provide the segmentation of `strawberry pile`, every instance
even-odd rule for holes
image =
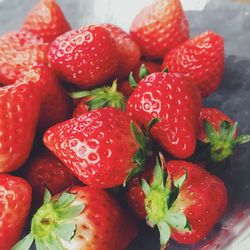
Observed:
[[[202,157],[207,154],[213,162],[221,162],[233,155],[236,145],[250,141],[250,135],[238,135],[238,123],[215,107],[203,107],[203,100],[218,88],[223,74],[224,64],[224,38],[212,31],[207,31],[189,38],[189,23],[179,0],[156,0],[137,14],[132,23],[129,34],[113,24],[88,25],[72,30],[56,0],[40,0],[27,16],[20,29],[0,36],[0,250],[29,250],[34,243],[36,249],[51,250],[126,250],[138,233],[138,221],[145,221],[149,226],[158,228],[161,249],[166,249],[171,239],[181,244],[193,244],[204,239],[219,221],[228,208],[228,192],[223,180],[211,173],[209,167],[205,166]],[[27,235],[21,241],[21,236],[29,222],[32,217]],[[200,156],[196,157],[199,150]]]

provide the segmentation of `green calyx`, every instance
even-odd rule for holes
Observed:
[[[148,76],[149,74],[150,76],[150,72],[144,64],[142,64],[139,71],[139,79],[141,80]],[[133,76],[133,75],[132,71],[129,75],[129,82],[132,88],[136,88],[138,83],[135,80]]]
[[[149,136],[149,133],[151,129],[156,123],[160,121],[160,118],[154,118],[148,123],[147,128],[143,130],[139,130],[138,128],[132,120],[130,124],[130,125],[133,136],[139,145],[139,149],[136,152],[132,160],[133,163],[136,163],[137,166],[130,171],[123,184],[125,188],[126,184],[133,176],[142,172],[144,168],[145,162],[147,158],[151,153],[151,140]]]
[[[179,190],[187,178],[187,173],[183,168],[183,175],[178,180],[174,182],[172,176],[168,177],[163,169],[165,167],[165,163],[162,155],[160,155],[161,165],[157,158],[154,173],[154,178],[151,186],[142,178],[141,185],[143,190],[146,196],[145,201],[145,208],[147,212],[147,223],[152,227],[157,226],[159,230],[160,234],[160,239],[161,249],[165,249],[171,235],[171,228],[175,228],[180,231],[190,231],[191,229],[187,219],[185,215],[181,210],[177,212],[173,210],[174,203],[177,199],[179,194]]]
[[[112,107],[118,108],[124,111],[125,109],[125,98],[122,93],[118,92],[117,89],[117,80],[114,80],[112,86],[110,87],[102,87],[87,91],[82,91],[69,93],[70,97],[75,98],[86,98],[86,102],[85,103],[89,106],[89,110],[97,109],[98,108],[111,106]]]
[[[152,73],[148,70],[148,68],[143,64],[142,64],[139,71],[139,79],[141,80],[145,78],[146,77]],[[135,80],[133,76],[133,72],[132,71],[129,75],[129,83],[132,88],[136,88],[138,84]],[[169,66],[165,67],[162,71],[163,73],[167,73],[169,72],[168,67]]]
[[[203,125],[204,125],[204,129],[208,138],[207,144],[208,143],[209,143],[210,149],[210,156],[213,161],[219,162],[224,160],[232,155],[237,144],[243,144],[250,141],[250,135],[240,135],[237,137],[235,136],[237,131],[237,121],[233,124],[231,124],[227,121],[223,121],[220,126],[219,132],[218,133],[215,129],[208,121],[204,120]]]
[[[66,192],[62,193],[57,200],[52,200],[49,192],[46,188],[45,194],[44,203],[38,210],[35,214],[32,219],[31,226],[31,230],[29,234],[15,245],[11,250],[26,250],[30,248],[34,240],[35,241],[36,249],[51,250],[63,250],[65,249],[62,244],[62,240],[66,241],[70,241],[74,237],[76,229],[76,224],[72,221],[83,211],[84,207],[84,203],[76,204],[74,202],[77,197],[73,194]]]

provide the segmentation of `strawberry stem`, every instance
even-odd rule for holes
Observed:
[[[98,88],[88,91],[80,91],[76,92],[68,93],[70,97],[75,98],[86,98],[86,102],[84,103],[89,106],[89,110],[97,109],[98,108],[110,106],[113,107],[118,108],[124,111],[125,109],[125,98],[122,93],[118,92],[117,89],[117,80],[113,81],[113,82],[111,87],[102,87]]]
[[[216,131],[212,124],[211,124],[206,120],[204,120],[203,123],[205,132],[206,132],[208,139],[209,140],[205,143],[209,143],[210,149],[210,156],[213,161],[219,162],[224,160],[232,155],[237,144],[242,144],[246,143],[250,141],[250,135],[240,135],[236,138],[237,128],[237,123],[236,121],[233,125],[226,121],[222,121],[219,132]]]

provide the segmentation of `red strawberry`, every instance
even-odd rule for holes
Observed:
[[[0,89],[0,163],[0,173],[13,171],[19,168],[25,161],[30,153],[35,133],[39,113],[40,107],[40,97],[37,92],[33,83],[23,83],[2,87]]]
[[[161,65],[158,63],[145,60],[140,60],[140,61],[136,66],[133,71],[133,75],[135,80],[138,82],[140,81],[140,70],[142,65],[144,65],[150,73],[158,72],[161,71]],[[134,89],[131,85],[130,86],[129,80],[124,80],[123,82],[119,83],[118,88],[118,90],[122,92],[124,96],[128,97],[133,93]]]
[[[114,39],[115,40],[118,56],[118,64],[117,69],[114,75],[116,77],[120,79],[126,77],[134,68],[139,61],[141,56],[139,47],[124,30],[112,24],[104,24],[101,26],[108,30]]]
[[[71,114],[72,110],[72,104],[70,98],[66,94],[63,89],[58,80],[51,70],[45,65],[36,65],[28,71],[24,72],[19,77],[18,81],[31,81],[35,83],[38,89],[39,87],[42,95],[41,110],[38,124],[38,128],[40,131],[44,131],[48,128],[55,124],[63,121],[69,118]]]
[[[109,86],[106,87],[101,87],[88,91],[83,91],[73,92],[70,94],[72,98],[82,98],[82,99],[75,109],[74,114],[73,112],[73,117],[75,117],[87,112],[89,110],[91,110],[103,107],[109,107],[109,106],[113,107],[118,108],[124,111],[125,109],[125,98],[122,93],[118,92],[117,89],[117,81],[115,80],[110,88]]]
[[[57,194],[72,186],[77,184],[78,182],[76,178],[56,157],[46,151],[32,158],[27,165],[28,165],[28,169],[26,170],[25,177],[28,180],[32,187],[33,193],[33,202],[37,205],[41,205],[43,200],[45,188],[48,188],[53,195]]]
[[[167,66],[170,72],[179,73],[183,74],[186,77],[193,83],[196,84],[201,93],[202,97],[204,98],[212,94],[218,87],[220,83],[222,76],[224,68],[224,42],[222,37],[216,34],[211,31],[207,31],[196,36],[187,41],[178,47],[172,50],[166,54],[162,67],[163,69]]]
[[[83,114],[88,112],[89,110],[89,106],[87,105],[85,100],[83,98],[79,103],[74,110],[72,117],[76,117]]]
[[[202,108],[199,119],[198,128],[198,139],[203,142],[209,144],[210,148],[210,154],[211,158],[215,161],[221,161],[232,155],[235,147],[238,144],[242,144],[250,141],[250,135],[241,135],[237,136],[237,123],[232,120],[225,114],[221,111],[215,108]]]
[[[7,85],[15,83],[18,79],[20,74],[21,73],[30,69],[34,64],[39,63],[47,63],[47,55],[49,47],[42,39],[38,39],[33,35],[29,33],[25,32],[10,32],[0,36],[0,81],[3,85]]]
[[[110,195],[106,191],[96,188],[76,186],[59,196],[55,196],[51,199],[50,194],[46,193],[44,205],[37,211],[32,220],[31,232],[21,241],[15,246],[13,250],[18,250],[29,249],[34,239],[37,249],[58,249],[91,250],[125,250],[137,234],[137,225]]]
[[[187,81],[181,75],[161,72],[151,74],[140,81],[137,87],[127,102],[127,113],[136,121],[140,124],[146,125],[152,118],[158,118],[161,120],[151,129],[151,135],[163,148],[174,156],[180,158],[186,158],[192,155],[196,146],[196,135],[197,123],[201,105],[201,99],[196,87]]]
[[[145,194],[144,198],[134,199],[138,207],[142,207],[144,205],[148,224],[153,227],[157,225],[160,231],[161,249],[165,249],[169,238],[171,238],[182,244],[193,244],[204,238],[212,229],[224,213],[227,207],[228,200],[226,188],[222,180],[206,171],[198,165],[189,162],[176,160],[168,162],[166,169],[162,170],[158,161],[153,172],[149,185],[146,180],[142,180],[142,188]],[[166,174],[168,175],[167,181]]]
[[[34,7],[30,12],[24,21],[23,26],[22,24],[21,30],[29,32],[40,38],[42,38],[46,41],[50,42],[54,40],[58,36],[70,30],[70,26],[65,17],[61,9],[58,5],[55,0],[40,0]]]
[[[49,62],[52,69],[59,75],[65,79],[83,88],[90,88],[99,85],[112,76],[116,69],[118,61],[117,56],[116,45],[114,40],[106,29],[100,26],[93,26],[85,26],[75,30],[70,31],[58,37],[52,42],[49,53]]]
[[[5,174],[0,174],[0,209],[1,213],[0,220],[0,250],[10,250],[14,245],[20,238],[25,225],[30,208],[30,206],[32,195],[32,191],[30,186],[24,179],[17,177]]]
[[[126,190],[125,194],[125,198],[134,215],[140,219],[145,219],[147,215],[145,208],[144,202],[145,198],[145,194],[142,189],[141,186],[141,179],[143,179],[147,181],[147,182],[151,182],[152,180],[152,168],[156,163],[155,158],[151,157],[147,160],[147,161],[143,171],[140,175],[136,175],[127,183],[128,187]]]
[[[128,176],[142,170],[143,165],[146,157],[147,143],[147,139],[137,130],[135,125],[131,125],[132,131],[130,127],[131,119],[125,113],[118,109],[110,107],[93,110],[77,117],[54,126],[47,131],[44,136],[44,142],[47,147],[84,183],[95,187],[108,188],[120,185],[126,181]]]
[[[179,0],[156,0],[150,6],[146,7],[140,12],[137,15],[133,21],[130,31],[131,36],[140,47],[141,49],[142,55],[149,57],[156,58],[163,58],[168,51],[188,39],[189,35],[189,25],[181,4]]]

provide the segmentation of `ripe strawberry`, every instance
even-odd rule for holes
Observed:
[[[145,219],[147,215],[145,208],[144,202],[145,198],[145,194],[142,189],[141,186],[141,179],[143,179],[147,181],[147,182],[151,182],[153,177],[152,172],[152,166],[155,166],[156,162],[154,157],[152,155],[147,161],[143,171],[142,173],[131,178],[127,185],[128,189],[127,187],[125,194],[125,199],[134,215],[138,218],[141,219]]]
[[[0,88],[0,159],[0,173],[13,171],[19,168],[25,161],[30,153],[35,133],[40,107],[40,97],[33,83],[29,82],[30,83],[21,83],[3,87]]]
[[[53,0],[40,0],[29,13],[24,21],[23,26],[22,24],[21,30],[31,33],[38,37],[43,39],[48,42],[52,42],[56,37],[70,30],[71,28],[58,4]]]
[[[74,185],[79,184],[76,178],[71,171],[67,168],[54,156],[50,152],[45,151],[38,155],[37,155],[30,160],[27,165],[27,169],[25,173],[25,178],[28,180],[32,187],[33,193],[33,201],[36,206],[42,204],[44,193],[45,188],[49,189],[52,195],[57,194]]]
[[[12,249],[17,250],[29,249],[34,239],[37,249],[68,249],[81,250],[85,249],[106,250],[125,250],[137,234],[137,225],[110,195],[105,191],[100,189],[88,187],[74,186],[69,191],[51,198],[49,192],[46,193],[44,205],[37,211],[32,220],[30,233]]]
[[[139,47],[124,30],[112,24],[103,24],[101,26],[108,30],[114,39],[115,40],[118,56],[118,64],[117,69],[114,75],[115,77],[120,79],[128,76],[128,75],[134,68],[139,61],[141,56]]]
[[[44,136],[44,144],[84,183],[95,187],[106,188],[114,187],[122,184],[132,175],[142,170],[145,161],[148,144],[148,138],[144,137],[137,129],[133,122],[130,127],[131,119],[125,113],[118,109],[110,107],[93,110],[77,117],[54,126],[47,131]]]
[[[151,74],[140,81],[134,92],[127,101],[127,113],[136,121],[140,124],[146,125],[152,118],[159,118],[160,120],[151,130],[151,135],[163,148],[177,158],[186,158],[192,155],[196,146],[196,135],[197,123],[201,105],[201,99],[198,91],[195,86],[184,79],[182,75],[162,72]]]
[[[77,105],[75,109],[74,110],[72,117],[76,117],[83,114],[88,112],[89,111],[89,107],[86,103],[86,100],[83,98]]]
[[[49,45],[42,40],[37,38],[30,33],[24,32],[10,32],[0,36],[0,82],[4,85],[14,84],[19,78],[19,74],[30,69],[34,64],[39,63],[47,63],[47,56]]]
[[[124,111],[125,109],[125,98],[121,93],[117,91],[117,81],[115,80],[112,85],[111,87],[101,87],[88,91],[83,91],[73,92],[69,95],[73,98],[82,98],[82,99],[75,109],[73,115],[73,117],[75,117],[87,112],[87,111],[103,107],[109,107],[109,106],[113,107],[118,108]]]
[[[212,94],[218,87],[220,83],[222,76],[224,68],[224,42],[222,37],[216,34],[211,31],[207,31],[196,36],[192,38],[176,48],[167,53],[164,59],[163,63],[162,68],[168,67],[169,72],[180,73],[189,79],[192,83],[196,84],[201,93],[202,97],[204,98]]]
[[[250,141],[250,135],[241,135],[237,136],[237,123],[232,120],[225,114],[221,111],[215,108],[202,108],[199,119],[198,128],[198,139],[204,143],[208,143],[210,147],[210,154],[211,158],[215,161],[222,161],[233,154],[234,149],[237,144],[242,144]]]
[[[133,74],[135,81],[139,82],[141,80],[140,75],[140,70],[142,65],[144,65],[150,73],[158,72],[161,71],[161,65],[158,63],[150,61],[144,60],[140,60],[140,61],[136,66],[133,71]],[[133,93],[134,89],[131,85],[130,86],[129,80],[125,80],[118,85],[118,90],[122,92],[124,96],[128,97]]]
[[[144,200],[140,197],[134,200],[139,208],[144,205],[148,224],[153,227],[157,225],[160,233],[161,250],[165,248],[170,237],[179,243],[184,244],[193,244],[204,238],[212,229],[224,213],[227,207],[228,200],[226,188],[222,180],[206,171],[198,165],[188,162],[175,160],[168,163],[165,169],[162,170],[158,160],[154,169],[151,173],[150,185],[146,180],[142,179],[142,189],[144,192]],[[166,173],[168,177],[166,180]]]
[[[72,104],[70,98],[67,96],[55,75],[48,66],[44,65],[36,65],[28,71],[22,73],[17,81],[31,81],[35,83],[38,89],[39,87],[42,95],[41,108],[38,124],[38,128],[40,131],[44,131],[48,128],[55,124],[63,121],[69,118],[71,114],[72,110]]]
[[[112,76],[116,69],[118,64],[116,45],[114,40],[106,29],[100,26],[90,25],[92,26],[85,26],[75,30],[70,31],[56,38],[51,45],[48,57],[51,68],[60,76],[69,81],[83,88],[90,88],[99,85]]]
[[[179,0],[156,0],[150,6],[146,7],[138,13],[134,20],[130,29],[130,33],[132,38],[141,48],[142,55],[153,58],[163,58],[168,51],[183,42],[189,38],[189,25],[181,4]]]
[[[1,213],[0,220],[0,250],[10,250],[14,245],[20,238],[25,225],[27,217],[29,212],[32,195],[31,196],[32,191],[30,186],[24,179],[6,174],[0,174],[0,209]]]

